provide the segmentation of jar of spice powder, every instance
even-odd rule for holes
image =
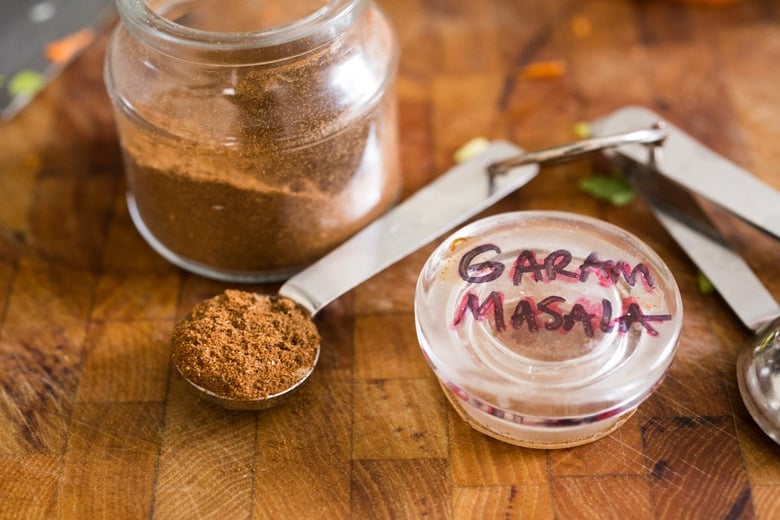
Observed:
[[[394,86],[398,59],[397,38],[385,15],[369,0],[116,0],[121,21],[107,50],[105,80],[115,108],[127,179],[129,211],[138,230],[157,252],[181,267],[211,278],[238,281],[264,281],[284,278],[325,254],[393,205],[401,188]]]

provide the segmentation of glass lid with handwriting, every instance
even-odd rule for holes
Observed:
[[[431,255],[420,273],[415,296],[415,320],[421,349],[453,406],[476,430],[510,443],[537,448],[562,448],[594,441],[617,429],[662,382],[676,351],[682,323],[682,303],[676,282],[662,259],[637,237],[610,223],[571,213],[547,211],[526,211],[500,214],[471,223],[444,240]]]

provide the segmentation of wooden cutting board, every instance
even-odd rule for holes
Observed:
[[[473,431],[450,407],[417,348],[412,311],[414,281],[433,243],[329,305],[316,322],[323,337],[323,355],[315,375],[293,399],[278,408],[256,413],[226,412],[196,399],[168,363],[171,327],[196,303],[228,286],[179,271],[151,251],[131,225],[124,199],[125,184],[112,117],[102,82],[103,38],[15,119],[0,128],[0,518],[516,518],[777,518],[780,510],[780,449],[751,422],[737,392],[734,362],[748,335],[719,296],[699,291],[697,270],[639,201],[618,208],[580,191],[579,181],[595,174],[588,160],[547,168],[530,184],[485,213],[541,208],[574,211],[619,224],[651,245],[671,267],[683,292],[685,319],[679,352],[665,382],[623,427],[605,439],[577,448],[544,452],[510,446]],[[398,89],[406,196],[452,166],[454,150],[475,136],[507,138],[530,150],[572,140],[575,124],[632,103],[649,107],[780,190],[780,8],[772,0],[735,2],[723,7],[645,1],[595,0],[544,2],[530,0],[400,0],[380,2],[396,25],[403,48]],[[780,298],[780,244],[711,207],[717,223],[775,296]],[[274,291],[276,286],[251,286],[244,289]]]

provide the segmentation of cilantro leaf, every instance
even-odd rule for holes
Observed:
[[[603,175],[597,175],[595,176],[581,180],[579,184],[580,189],[600,200],[604,200],[609,202],[616,206],[624,206],[633,201],[635,194],[633,190],[625,178],[619,175],[613,175],[609,176]]]

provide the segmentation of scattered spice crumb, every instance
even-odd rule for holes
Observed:
[[[455,239],[450,246],[450,251],[454,251],[463,243],[468,241],[469,239],[465,237],[460,237],[456,239]]]
[[[175,327],[172,340],[172,359],[181,374],[195,384],[219,396],[234,399],[260,399],[280,393],[295,385],[310,372],[316,361],[320,337],[308,313],[293,301],[282,297],[271,297],[235,290],[227,290],[221,294],[196,305],[190,314]]]
[[[575,16],[571,22],[571,28],[572,32],[575,36],[579,38],[583,38],[589,36],[592,32],[592,25],[589,19],[583,16]]]

